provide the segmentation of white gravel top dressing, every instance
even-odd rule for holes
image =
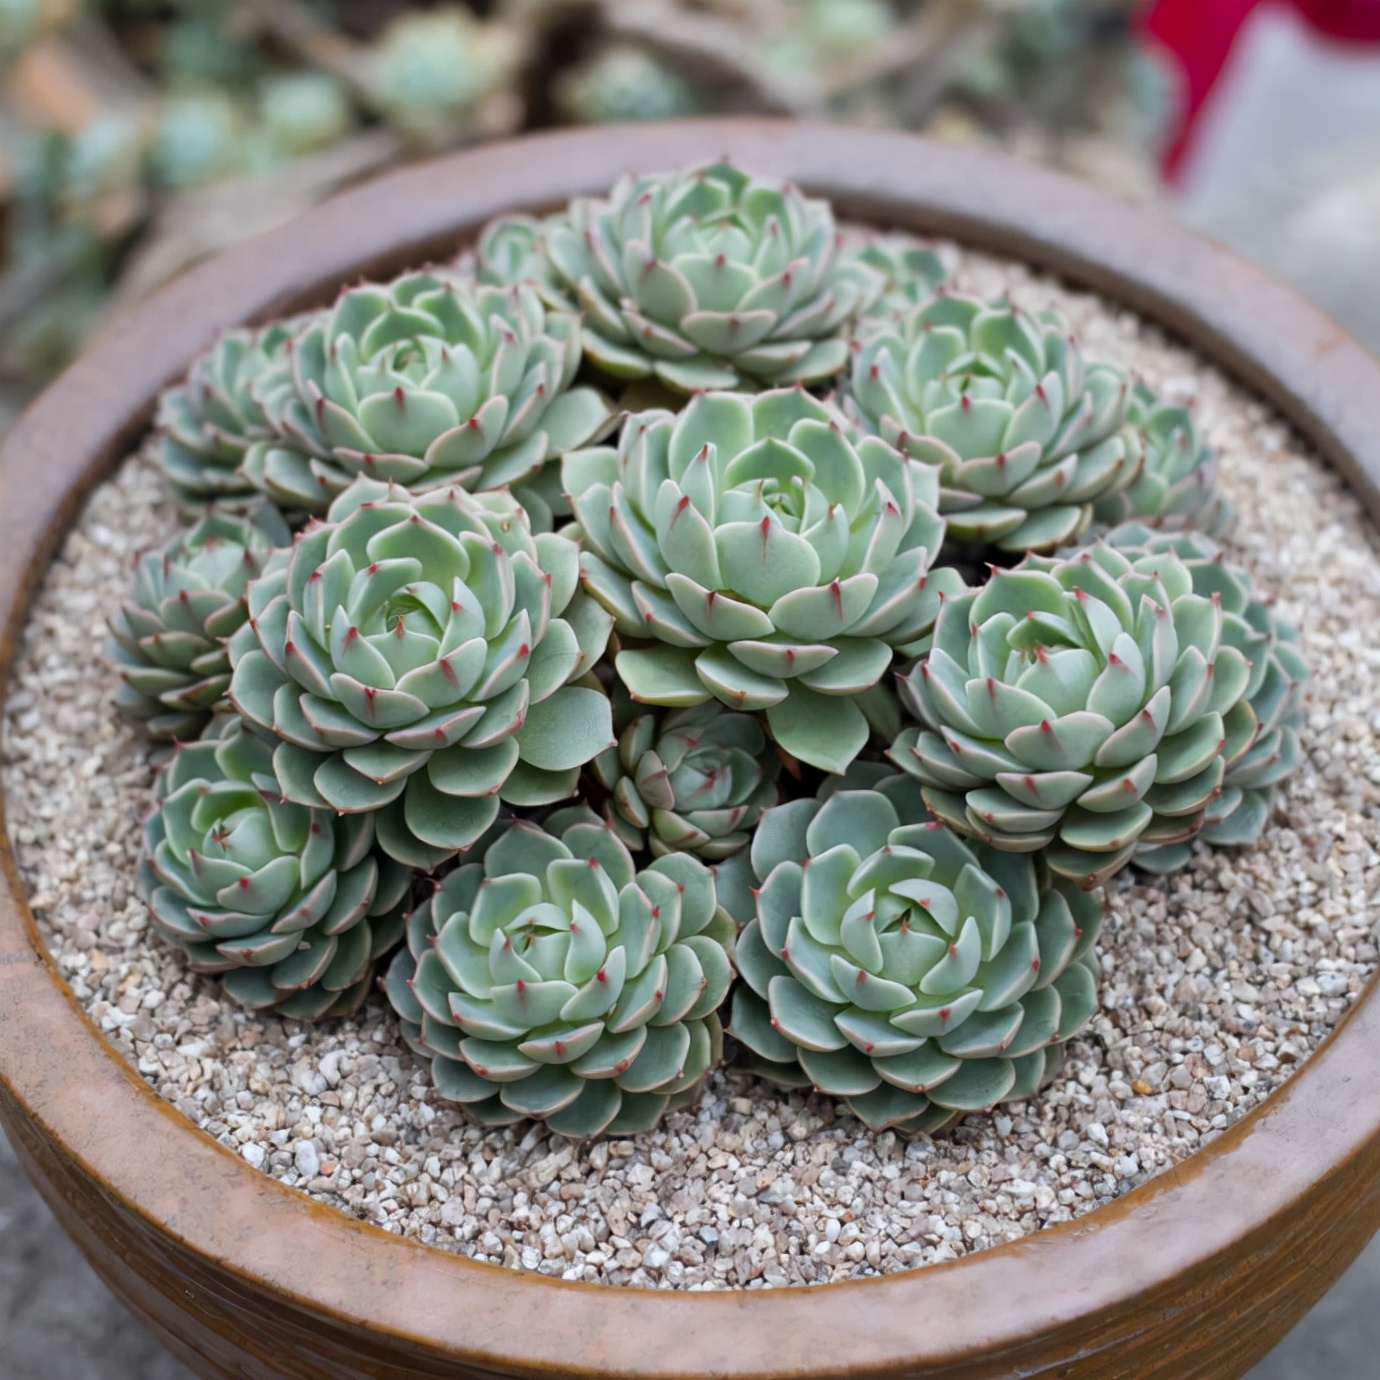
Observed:
[[[675,1288],[761,1287],[826,1282],[949,1260],[1089,1212],[1193,1153],[1274,1090],[1335,1025],[1378,962],[1374,906],[1380,891],[1380,553],[1359,504],[1266,408],[1134,316],[995,260],[966,255],[956,286],[995,294],[1008,287],[1023,307],[1058,306],[1073,319],[1087,354],[1131,367],[1173,400],[1188,401],[1223,457],[1223,486],[1241,514],[1226,544],[1300,628],[1313,672],[1304,764],[1285,790],[1263,842],[1254,851],[1198,851],[1189,870],[1163,881],[1126,871],[1115,883],[1100,945],[1103,1005],[1045,1094],[968,1120],[936,1140],[871,1133],[827,1098],[783,1094],[737,1070],[714,1075],[697,1103],[643,1136],[576,1146],[534,1124],[486,1131],[435,1097],[381,995],[350,1020],[313,1026],[246,1015],[154,937],[132,883],[152,774],[145,742],[113,709],[114,676],[103,658],[104,622],[124,596],[135,556],[170,533],[175,520],[152,466],[133,458],[93,496],[38,597],[6,708],[3,777],[11,836],[35,914],[59,967],[100,1029],[166,1100],[253,1166],[384,1229],[483,1260],[578,1280]]]

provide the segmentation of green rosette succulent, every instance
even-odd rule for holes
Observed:
[[[213,512],[138,562],[132,598],[111,618],[110,656],[123,683],[114,699],[123,713],[142,723],[152,737],[188,739],[197,736],[222,701],[232,676],[226,641],[247,619],[247,584],[263,573],[274,551],[290,546],[291,535],[274,509],[262,507],[249,517]]]
[[[939,249],[906,234],[894,233],[882,235],[868,235],[856,241],[858,258],[882,277],[883,289],[876,301],[868,307],[860,323],[862,330],[876,318],[901,315],[930,300],[948,278],[950,269]]]
[[[1167,531],[1195,528],[1217,537],[1231,524],[1234,514],[1231,505],[1217,490],[1219,463],[1216,452],[1203,441],[1189,409],[1164,402],[1143,383],[1137,383],[1132,392],[1126,421],[1139,435],[1143,461],[1141,472],[1129,487],[1103,496],[1094,503],[1095,523],[1109,527],[1134,520]]]
[[[715,702],[662,714],[652,711],[629,715],[616,744],[591,762],[590,773],[609,795],[605,815],[619,837],[633,851],[649,850],[656,856],[687,851],[713,863],[730,858],[745,849],[762,810],[778,800],[776,781],[780,764],[758,720],[751,715],[730,712]]]
[[[521,284],[531,287],[549,305],[564,310],[575,310],[573,300],[560,287],[546,249],[546,235],[561,219],[557,216],[540,218],[522,214],[511,214],[495,218],[486,224],[473,247],[462,252],[456,262],[457,269],[482,285],[504,287]]]
[[[427,868],[476,841],[496,820],[501,799],[520,806],[551,802],[573,794],[581,767],[614,741],[609,703],[602,689],[569,683],[590,670],[603,653],[612,620],[577,588],[578,548],[564,536],[530,533],[525,514],[509,495],[446,489],[420,495],[361,479],[332,506],[328,522],[311,526],[296,541],[290,559],[248,589],[251,620],[231,640],[231,700],[246,720],[278,738],[273,768],[286,799],[355,815],[400,803],[379,818],[380,843],[391,856]]]
[[[922,783],[928,808],[948,826],[1005,850],[1043,853],[1051,869],[1090,886],[1115,874],[1141,846],[1179,843],[1196,835],[1230,765],[1241,759],[1258,736],[1257,716],[1247,696],[1252,663],[1226,636],[1222,601],[1195,591],[1192,571],[1172,552],[1122,554],[1102,542],[1066,558],[1029,561],[1016,571],[997,571],[983,589],[946,601],[935,626],[932,649],[901,682],[902,699],[924,724],[900,733],[889,756]]]
[[[1238,650],[1251,665],[1244,697],[1257,721],[1257,735],[1247,750],[1227,765],[1220,794],[1208,803],[1198,839],[1216,846],[1242,847],[1257,843],[1269,819],[1275,788],[1295,770],[1303,757],[1298,733],[1307,719],[1303,701],[1309,672],[1297,646],[1298,631],[1277,617],[1256,592],[1247,573],[1225,561],[1219,546],[1202,532],[1159,533],[1142,524],[1127,523],[1106,534],[1106,542],[1128,556],[1169,552],[1181,560],[1191,575],[1194,593],[1221,604],[1223,643]],[[1156,873],[1176,870],[1190,860],[1188,843],[1139,847],[1134,858],[1137,866]]]
[[[864,322],[844,399],[845,410],[861,425],[939,473],[941,506],[951,537],[1012,551],[1047,550],[1075,539],[1092,522],[1094,502],[1134,482],[1141,462],[1136,432],[1125,425],[1129,396],[1129,380],[1111,366],[1086,364],[1065,322],[1054,312],[1032,315],[1005,301],[989,303],[957,294],[942,294],[901,316]]]
[[[1091,951],[1104,911],[1101,898],[1048,875],[1037,859],[967,842],[926,815],[915,783],[895,775],[866,790],[841,789],[825,798],[794,801],[765,812],[754,836],[750,859],[760,881],[755,916],[742,932],[735,952],[742,979],[735,991],[729,1030],[760,1059],[759,1071],[776,1081],[842,1097],[851,1111],[873,1130],[937,1131],[966,1112],[1033,1095],[1056,1070],[1059,1045],[1083,1026],[1095,1009],[1098,969]]]
[[[943,539],[944,523],[935,510],[936,474],[875,437],[855,439],[832,408],[796,388],[752,395],[699,394],[677,415],[653,410],[627,419],[617,449],[600,447],[567,455],[562,471],[584,546],[580,567],[587,590],[612,614],[624,644],[616,659],[617,674],[637,702],[684,708],[716,698],[737,711],[764,711],[777,743],[796,758],[829,771],[843,771],[865,745],[872,721],[884,722],[891,693],[883,684],[895,652],[920,649],[944,597],[963,586],[956,571],[930,567]]]
[[[257,490],[240,469],[246,451],[257,442],[270,439],[274,431],[252,393],[257,380],[283,358],[290,340],[307,318],[292,318],[257,330],[237,329],[226,331],[209,350],[195,360],[183,382],[161,393],[154,424],[154,457],[176,499],[190,511],[213,504],[239,506],[257,499]]]
[[[161,936],[183,950],[194,972],[218,975],[225,990],[242,1005],[303,1019],[351,1013],[371,989],[376,961],[399,941],[412,876],[407,869],[375,854],[373,821],[368,815],[343,816],[286,802],[278,795],[272,771],[272,749],[233,717],[225,717],[201,741],[181,746],[159,778],[157,807],[146,823],[137,884]]]
[[[552,526],[551,504],[559,501],[558,472],[546,464],[567,449],[590,441],[610,417],[610,404],[593,388],[572,386],[582,356],[579,315],[546,307],[531,287],[476,285],[453,271],[407,273],[387,285],[368,284],[345,291],[334,306],[294,337],[279,366],[260,379],[256,394],[278,437],[254,445],[244,457],[244,474],[279,504],[320,514],[357,475],[418,490],[455,482],[477,491],[513,489],[541,528]]]
[[[756,179],[723,162],[672,174],[624,178],[607,198],[577,198],[545,238],[554,273],[585,312],[587,358],[614,375],[633,378],[653,376],[680,392],[820,381],[844,369],[849,352],[844,334],[881,289],[880,275],[841,246],[830,205],[773,182]]]
[[[723,1056],[719,1014],[731,982],[733,924],[716,903],[714,881],[707,867],[685,854],[666,855],[639,872],[614,833],[588,811],[573,811],[549,821],[549,833],[529,823],[516,824],[486,849],[483,863],[465,863],[407,921],[407,944],[388,969],[384,987],[414,1051],[428,1062],[436,1090],[486,1125],[501,1125],[531,1117],[570,1137],[647,1131],[673,1103],[687,1099]]]

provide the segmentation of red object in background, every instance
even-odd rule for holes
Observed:
[[[1380,0],[1293,0],[1294,6],[1314,28],[1334,38],[1361,43],[1380,43]]]
[[[1380,44],[1380,0],[1153,0],[1144,21],[1145,32],[1174,56],[1181,72],[1183,103],[1179,128],[1165,151],[1162,169],[1172,181],[1191,143],[1195,123],[1225,67],[1239,33],[1254,10],[1262,4],[1285,4],[1297,11],[1310,26],[1329,37],[1348,43]]]

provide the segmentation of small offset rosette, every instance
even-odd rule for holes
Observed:
[[[1220,794],[1208,804],[1198,838],[1209,845],[1231,847],[1252,846],[1259,840],[1270,817],[1277,789],[1298,767],[1304,757],[1299,734],[1306,721],[1305,696],[1309,672],[1297,646],[1298,631],[1278,617],[1256,591],[1248,573],[1226,561],[1220,547],[1201,531],[1162,532],[1129,522],[1107,533],[1106,542],[1127,555],[1172,553],[1185,563],[1197,594],[1216,600],[1223,612],[1223,642],[1239,651],[1251,665],[1244,697],[1256,718],[1256,737],[1227,763]],[[1169,872],[1186,865],[1192,853],[1188,843],[1140,846],[1135,857],[1136,865],[1148,871]]]
[[[188,740],[196,736],[223,702],[232,674],[226,642],[249,618],[246,594],[249,583],[264,573],[275,553],[290,545],[291,536],[276,511],[262,504],[249,517],[214,511],[138,562],[132,596],[111,619],[110,656],[123,683],[115,698],[120,710],[143,725],[152,738]]]

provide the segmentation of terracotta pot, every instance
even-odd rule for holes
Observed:
[[[1051,1377],[1161,1380],[1240,1376],[1328,1287],[1380,1225],[1380,999],[1373,980],[1346,1020],[1286,1086],[1209,1147],[1110,1206],[1010,1245],[921,1271],[825,1287],[718,1293],[656,1292],[568,1283],[481,1264],[384,1234],[259,1174],[162,1103],[89,1022],[54,969],[27,910],[9,851],[0,909],[0,1114],[38,1188],[107,1283],[200,1376],[396,1380],[479,1376],[766,1377]],[[1051,269],[1169,327],[1271,402],[1347,479],[1380,518],[1380,367],[1338,328],[1251,268],[1158,215],[1125,207],[1084,186],[996,157],[929,144],[905,135],[761,122],[704,122],[553,135],[467,153],[381,178],[191,273],[107,335],[29,410],[0,454],[0,694],[31,591],[74,512],[146,424],[156,393],[225,327],[325,300],[343,279],[393,271],[452,249],[496,211],[545,207],[608,186],[624,170],[672,167],[727,151],[743,164],[829,196],[848,218],[945,234]]]

